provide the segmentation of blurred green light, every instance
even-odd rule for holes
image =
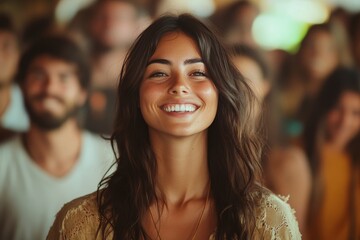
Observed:
[[[319,1],[309,0],[291,0],[289,1],[279,1],[273,5],[273,11],[278,14],[288,16],[288,17],[298,21],[311,24],[322,23],[328,19],[329,15],[329,11],[327,7],[323,3]]]
[[[254,22],[253,27],[253,35],[257,43],[264,48],[269,50],[274,49],[282,49],[288,51],[293,52],[303,37],[306,32],[308,25],[305,23],[300,22],[283,15],[281,15],[274,13],[264,13],[257,17]]]

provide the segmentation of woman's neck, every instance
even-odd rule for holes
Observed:
[[[176,204],[182,204],[192,199],[203,198],[209,183],[209,179],[207,157],[207,133],[204,132],[199,134],[188,137],[175,138],[156,134],[150,134],[151,143],[156,157],[158,166],[157,181],[158,187],[167,203]]]

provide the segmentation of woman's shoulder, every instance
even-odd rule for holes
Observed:
[[[294,240],[301,239],[301,235],[299,229],[297,221],[294,214],[295,212],[290,206],[287,202],[288,198],[277,196],[271,193],[267,193],[263,195],[261,201],[260,206],[258,210],[256,227],[257,227],[256,233],[260,239],[285,239]]]
[[[99,224],[99,217],[97,201],[97,194],[95,191],[94,193],[78,198],[64,205],[61,210],[57,213],[56,218],[48,234],[47,239],[80,239],[95,239]]]

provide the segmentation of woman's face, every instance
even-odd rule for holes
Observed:
[[[337,105],[329,112],[327,116],[326,123],[327,134],[330,141],[335,142],[343,146],[345,146],[355,135],[359,133],[360,129],[360,96],[358,93],[347,91],[342,94]]]
[[[303,46],[301,52],[301,60],[307,72],[314,78],[318,79],[322,79],[326,77],[338,64],[339,58],[333,37],[328,32],[319,30],[319,31],[313,31]]]
[[[236,56],[234,57],[233,58],[233,62],[242,75],[246,78],[245,79],[250,81],[249,84],[252,89],[256,95],[257,98],[262,102],[265,96],[266,96],[270,89],[270,85],[268,81],[264,77],[261,69],[258,63],[246,56]]]
[[[178,137],[183,137],[192,135],[206,131],[213,121],[217,112],[218,96],[218,92],[212,80],[208,77],[208,73],[203,61],[199,50],[195,42],[189,37],[181,32],[175,32],[164,35],[160,40],[156,50],[150,59],[146,68],[140,88],[140,107],[144,120],[148,124],[150,133],[156,133],[165,134]]]

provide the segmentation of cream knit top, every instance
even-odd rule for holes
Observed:
[[[99,224],[99,216],[95,191],[95,193],[76,199],[64,205],[64,206],[57,215],[54,223],[50,230],[47,239],[50,240],[87,240],[92,239],[101,240],[101,234],[96,235]],[[263,197],[257,216],[256,231],[254,239],[279,240],[297,240],[301,238],[297,222],[294,216],[294,212],[287,203],[287,199],[283,197],[279,198],[273,194],[270,194]],[[107,239],[110,240],[114,236],[110,235]],[[210,236],[209,240],[213,240],[214,236]]]

